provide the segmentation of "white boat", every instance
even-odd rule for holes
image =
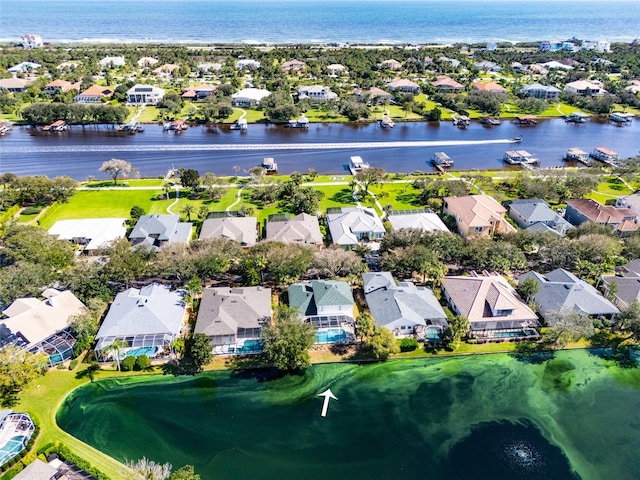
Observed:
[[[243,119],[241,119],[237,121],[237,123],[231,125],[231,130],[235,130],[246,131],[248,128],[248,124],[247,120]]]
[[[277,171],[277,164],[274,159],[275,158],[267,157],[263,159],[261,166],[265,169],[265,173],[276,173]]]
[[[369,166],[366,162],[365,164],[363,160],[360,156],[352,156],[351,158],[350,156],[350,161],[349,168],[353,174],[354,174],[363,170],[364,169],[369,168]]]
[[[395,122],[389,117],[384,115],[380,121],[380,126],[384,128],[392,128],[395,126]]]

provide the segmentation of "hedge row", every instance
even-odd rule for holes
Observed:
[[[46,458],[53,453],[57,454],[59,458],[72,463],[98,480],[110,480],[110,477],[109,477],[94,467],[87,461],[73,453],[69,448],[60,442],[55,442],[46,446],[37,453],[40,454],[44,454]]]

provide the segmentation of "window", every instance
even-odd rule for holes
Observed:
[[[483,231],[483,227],[479,226],[481,227],[475,227],[475,232],[480,233]]]

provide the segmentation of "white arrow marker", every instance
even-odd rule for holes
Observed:
[[[327,412],[330,400],[330,399],[339,400],[333,394],[330,389],[327,389],[326,391],[318,395],[324,397],[324,401],[322,409],[321,414],[322,417],[326,417]]]

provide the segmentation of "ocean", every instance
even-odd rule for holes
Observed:
[[[0,42],[18,42],[21,35],[28,33],[40,34],[45,42],[58,43],[214,43],[273,44],[303,43],[392,44],[515,42],[573,38],[629,42],[640,35],[640,2],[635,0],[602,1],[590,0],[529,0],[514,2],[503,0],[395,0],[391,2],[383,0],[235,0],[139,0],[135,1],[107,0],[2,0],[0,16]]]

